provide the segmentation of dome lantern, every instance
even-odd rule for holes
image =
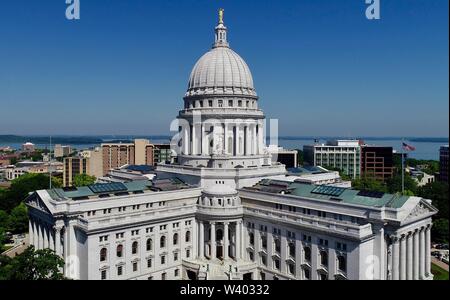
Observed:
[[[218,47],[229,47],[229,45],[227,41],[227,29],[225,25],[224,24],[223,18],[224,14],[224,9],[220,8],[222,9],[219,9],[219,20],[218,24],[215,28],[215,42],[213,46],[213,48]]]

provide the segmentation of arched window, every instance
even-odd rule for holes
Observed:
[[[118,245],[116,249],[116,251],[117,257],[122,257],[123,255],[123,245]]]
[[[310,262],[311,260],[311,249],[308,247],[304,247],[304,257],[305,261]]]
[[[153,242],[151,238],[149,238],[148,240],[147,238],[146,247],[147,251],[151,251],[153,247]]]
[[[264,234],[264,236],[261,236],[261,241],[262,247],[263,249],[267,249],[267,238]]]
[[[223,233],[222,229],[217,229],[216,234],[216,239],[220,241],[221,240],[223,239]]]
[[[100,260],[101,262],[106,261],[107,257],[107,250],[106,248],[102,248],[100,251]]]
[[[166,238],[165,236],[161,236],[160,241],[160,248],[165,248],[166,246]]]
[[[338,269],[341,271],[346,272],[346,260],[345,256],[341,255],[340,255],[337,257],[338,261]]]
[[[294,242],[290,242],[288,246],[289,246],[289,254],[291,257],[295,257],[295,244]]]
[[[275,249],[276,252],[280,252],[281,250],[281,243],[280,239],[276,238],[278,239],[274,239]]]
[[[190,231],[187,231],[185,234],[185,240],[186,242],[190,242],[191,237],[190,236]]]
[[[249,241],[251,245],[254,245],[254,235],[251,231],[249,234]]]
[[[138,242],[136,241],[135,240],[132,244],[132,254],[137,254],[138,250]]]
[[[321,252],[320,250],[321,264],[324,266],[328,266],[328,253],[326,251],[322,250]]]
[[[173,238],[173,245],[177,245],[178,243],[178,233],[174,233]]]

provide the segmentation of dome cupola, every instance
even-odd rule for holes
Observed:
[[[206,53],[198,60],[193,69],[190,76],[186,97],[207,95],[240,95],[257,97],[254,87],[252,75],[248,66],[244,60],[235,52],[230,48],[227,38],[227,28],[224,24],[223,17],[224,12],[222,8],[219,12],[219,22],[215,29],[215,42],[211,50]]]

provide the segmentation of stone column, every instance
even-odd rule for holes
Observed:
[[[387,254],[387,280],[392,280],[392,255],[393,247],[391,242],[388,247]]]
[[[228,255],[229,255],[228,252],[229,242],[228,227],[229,223],[228,222],[224,222],[224,232],[223,249],[223,254],[224,260],[229,258]]]
[[[244,128],[244,155],[249,155],[250,151],[249,150],[250,141],[249,134],[249,128],[247,124]]]
[[[224,129],[224,154],[231,154],[228,151],[228,125],[225,120],[225,122],[223,127]]]
[[[33,227],[32,220],[33,219],[29,218],[29,243],[30,245],[34,245],[34,231]]]
[[[413,237],[411,232],[409,232],[407,236],[407,277],[406,275],[407,280],[412,280],[413,278]]]
[[[199,258],[202,259],[204,258],[205,243],[204,242],[204,224],[201,220],[199,223]]]
[[[50,249],[56,252],[55,245],[55,240],[53,227],[48,227],[49,233],[49,249]]]
[[[394,237],[392,238],[393,242],[393,247],[392,266],[392,279],[394,280],[398,280],[399,278],[399,242],[397,237]]]
[[[49,242],[48,235],[48,231],[47,224],[44,224],[42,228],[43,228],[43,248],[45,249],[49,247],[49,245],[48,240]]]
[[[256,124],[253,124],[252,127],[252,136],[253,146],[252,153],[253,155],[257,154],[257,141],[256,128]]]
[[[216,248],[217,250],[216,241],[216,231],[215,222],[210,222],[211,235],[210,246],[211,251],[210,252],[211,259],[216,259]]]
[[[235,139],[236,137],[235,146],[235,152],[237,156],[240,155],[241,155],[240,148],[240,125],[238,124],[236,124],[235,130],[236,128],[236,132]]]
[[[183,145],[184,153],[182,154],[188,155],[189,153],[189,147],[190,143],[189,138],[189,134],[190,128],[188,124],[186,124],[183,128],[183,134],[184,132],[183,139]]]
[[[34,238],[33,238],[35,249],[38,249],[39,241],[39,228],[37,223],[35,219],[33,219],[33,230]]]
[[[55,235],[55,251],[57,255],[61,256],[61,227],[56,226],[54,227]]]
[[[202,121],[200,130],[201,132],[200,131],[201,146],[200,144],[201,148],[201,153],[202,155],[206,155],[205,146],[205,131],[204,124]]]
[[[235,252],[236,260],[241,259],[241,252],[240,235],[240,230],[239,221],[237,221],[235,227]]]
[[[431,238],[430,233],[431,229],[431,225],[428,225],[425,230],[425,274],[427,277],[431,275]]]
[[[419,277],[420,279],[424,279],[425,277],[425,255],[426,257],[425,248],[425,235],[424,228],[422,228],[421,227],[419,237],[420,235],[420,246],[419,253],[420,251],[419,266]]]
[[[419,280],[419,262],[420,258],[419,245],[419,234],[418,230],[415,230],[413,234],[413,242],[414,246],[413,253],[414,258],[413,259],[413,279],[415,280]]]
[[[264,134],[262,122],[259,122],[258,140],[259,146],[259,154],[263,154],[264,137]]]
[[[192,153],[193,155],[197,155],[197,149],[196,132],[196,127],[197,127],[195,123],[193,123],[192,126]]]
[[[400,280],[405,280],[406,278],[406,251],[406,236],[404,235],[402,235],[400,241]]]

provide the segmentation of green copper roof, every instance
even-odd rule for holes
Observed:
[[[322,191],[323,189],[318,192],[318,186],[302,183],[293,182],[289,183],[286,182],[287,185],[285,189],[290,191],[290,195],[295,195],[301,197],[333,201],[340,203],[352,204],[375,207],[385,207],[398,208],[402,207],[409,197],[410,196],[403,196],[396,194],[383,193],[381,197],[372,197],[357,195],[361,191],[347,188],[337,188],[340,193],[333,193],[329,194],[326,190]],[[260,185],[265,186],[265,191],[271,191],[267,187],[274,185],[280,185],[281,181],[277,180],[262,180],[259,184],[255,186],[256,188]]]

